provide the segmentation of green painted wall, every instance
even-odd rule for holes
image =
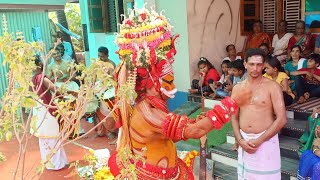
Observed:
[[[33,41],[32,34],[32,27],[40,26],[41,30],[42,38],[43,41],[46,45],[47,49],[51,47],[52,43],[50,39],[49,25],[48,16],[48,12],[2,12],[4,13],[0,13],[0,16],[5,15],[8,23],[8,31],[11,33],[15,34],[16,31],[20,31],[24,33],[25,38],[26,42]],[[7,87],[7,79],[5,76],[8,70],[8,66],[2,66],[2,62],[3,62],[2,56],[0,56],[0,98],[2,97]],[[3,34],[2,29],[2,23],[0,23],[0,36],[4,35]]]
[[[30,4],[47,5],[64,5],[66,4],[66,0],[1,0],[0,3],[1,4]]]
[[[157,12],[164,10],[164,15],[169,19],[171,24],[174,28],[174,34],[180,34],[180,38],[177,41],[177,54],[175,57],[174,67],[175,77],[175,82],[174,80],[176,86],[179,91],[187,92],[190,87],[190,76],[189,57],[188,40],[187,11],[186,0],[157,0],[156,3],[156,8]]]
[[[81,15],[81,20],[82,24],[87,24],[87,28],[89,45],[89,51],[85,52],[86,64],[88,66],[90,66],[90,59],[99,57],[98,56],[98,49],[100,46],[104,46],[108,48],[109,52],[109,59],[113,60],[117,65],[120,61],[118,56],[115,52],[119,49],[115,43],[115,34],[113,33],[90,33],[89,19],[88,14],[89,16],[88,9],[88,0],[81,0],[79,1],[80,5]]]

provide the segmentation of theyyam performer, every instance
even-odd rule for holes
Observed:
[[[174,97],[176,90],[174,83],[174,76],[172,66],[176,52],[175,45],[175,41],[178,36],[172,36],[172,27],[164,16],[153,11],[149,11],[145,9],[133,10],[129,16],[123,22],[120,27],[120,32],[117,36],[116,41],[119,47],[118,53],[121,61],[115,72],[115,77],[119,86],[116,89],[116,101],[120,102],[120,107],[116,110],[117,114],[117,124],[120,129],[119,137],[117,145],[117,149],[111,156],[108,163],[111,172],[116,177],[125,166],[119,152],[124,148],[128,148],[134,155],[143,157],[145,164],[141,162],[135,163],[138,179],[194,179],[193,173],[183,161],[177,157],[175,142],[192,138],[199,138],[206,134],[213,129],[220,129],[224,124],[230,120],[230,116],[235,113],[242,98],[246,98],[243,93],[241,96],[233,95],[233,99],[227,98],[222,100],[222,105],[217,105],[211,110],[207,111],[206,115],[195,119],[190,119],[186,116],[181,116],[170,113],[166,104],[166,100]]]

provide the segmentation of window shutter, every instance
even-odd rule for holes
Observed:
[[[89,21],[90,23],[90,32],[105,32],[105,23],[104,15],[103,17],[104,12],[103,0],[88,0]]]
[[[300,12],[301,10],[301,5],[300,0],[283,0],[283,16],[286,21],[287,21],[288,25],[287,27],[288,31],[289,32],[293,32],[295,31],[295,27],[296,21],[300,20],[301,16]]]
[[[277,1],[275,0],[262,0],[262,20],[264,27],[264,32],[273,34],[274,33],[277,31]]]
[[[107,31],[110,32],[117,32],[117,15],[116,0],[107,0],[106,8],[107,12],[106,10],[107,27]]]
[[[254,21],[260,19],[260,0],[241,0],[240,7],[240,17],[241,23],[240,21],[241,29],[241,35],[248,35],[251,31],[252,33],[252,26]]]

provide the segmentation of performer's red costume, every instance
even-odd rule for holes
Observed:
[[[169,98],[173,98],[176,91],[175,86],[173,82],[174,78],[172,67],[174,61],[173,57],[176,53],[174,42],[177,36],[172,37],[170,25],[165,17],[153,11],[142,10],[134,12],[124,21],[120,28],[120,32],[116,40],[119,47],[119,55],[121,62],[116,72],[116,76],[118,84],[116,100],[122,104],[117,111],[118,118],[117,123],[120,127],[120,132],[117,150],[111,157],[108,164],[112,173],[115,177],[120,174],[121,169],[126,167],[118,152],[126,146],[132,153],[145,159],[145,164],[139,161],[136,165],[136,170],[138,179],[183,179],[188,180],[193,179],[193,173],[182,160],[177,157],[175,142],[189,138],[198,138],[202,136],[200,131],[196,136],[189,131],[188,128],[196,129],[199,125],[199,121],[208,122],[210,127],[205,133],[213,129],[219,129],[224,124],[230,120],[230,114],[237,111],[237,104],[230,98],[222,100],[222,106],[215,106],[214,109],[207,112],[206,116],[199,120],[192,120],[185,116],[180,116],[169,112],[165,101]]]

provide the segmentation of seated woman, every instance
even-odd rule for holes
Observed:
[[[312,34],[308,33],[305,33],[305,22],[300,20],[296,23],[294,36],[293,36],[289,39],[288,46],[288,57],[291,57],[291,50],[294,45],[299,45],[301,48],[301,57],[306,57],[311,53],[313,52],[315,44],[315,40]]]
[[[295,75],[292,75],[292,72],[294,72],[302,68],[306,68],[307,66],[307,62],[305,58],[301,58],[300,56],[302,51],[301,47],[299,45],[295,45],[291,47],[291,57],[288,61],[284,66],[284,68],[285,72],[289,75],[290,79],[289,80],[289,84],[292,91],[294,91],[296,90],[295,83]]]
[[[237,60],[242,59],[241,56],[238,56],[236,50],[235,46],[234,44],[230,44],[228,45],[227,45],[226,49],[228,56],[223,59],[223,61],[228,60],[231,62]]]
[[[289,77],[284,71],[283,67],[282,67],[280,62],[277,58],[273,57],[274,58],[267,59],[265,65],[265,72],[266,72],[263,76],[272,80],[274,80],[279,84],[281,85],[283,92],[284,101],[286,106],[288,106],[292,104],[295,97],[295,96],[292,92],[289,86]]]
[[[302,149],[303,153],[301,156],[299,166],[297,178],[302,180],[309,179],[316,180],[320,179],[320,122],[318,117],[318,113],[320,113],[320,109],[316,109],[313,113],[313,114],[308,118],[312,120],[313,124],[311,133],[306,144]]]
[[[214,67],[206,58],[202,57],[201,57],[199,63],[198,61],[199,75],[199,80],[197,79],[192,80],[191,89],[189,89],[189,92],[194,94],[197,93],[206,95],[210,95],[214,90],[216,87],[215,82],[219,81],[220,77],[219,73],[217,71]],[[202,88],[202,93],[201,91]]]
[[[263,29],[263,25],[261,21],[259,20],[258,20],[253,23],[253,34],[248,36],[245,42],[243,52],[247,52],[245,51],[252,48],[259,48],[259,46],[263,43],[267,43],[270,48],[271,46],[271,41],[268,34],[262,31]]]
[[[289,39],[294,35],[292,33],[288,33],[287,30],[287,23],[285,20],[281,20],[278,25],[278,29],[277,33],[273,36],[272,45],[273,50],[272,56],[276,57],[281,63],[282,64],[284,64],[287,58],[287,51],[288,43]]]

